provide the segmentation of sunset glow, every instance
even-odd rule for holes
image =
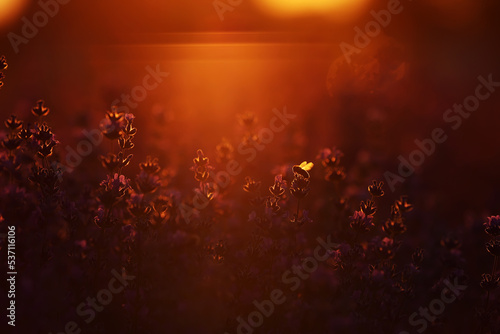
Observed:
[[[500,153],[498,135],[500,121],[499,0],[0,0],[0,252],[2,333],[97,334],[339,334],[346,333],[403,334],[500,334]]]
[[[0,28],[8,24],[19,17],[22,11],[27,4],[26,0],[0,0]]]
[[[302,0],[256,0],[257,4],[267,11],[275,15],[284,16],[294,16],[306,14],[318,14],[326,16],[330,16],[348,18],[357,13],[369,0],[318,0],[314,1]]]

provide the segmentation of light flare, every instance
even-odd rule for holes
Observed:
[[[348,20],[353,18],[370,0],[255,0],[256,4],[264,10],[269,12],[274,15],[281,16],[295,16],[317,14],[332,17],[341,20]]]
[[[27,4],[27,0],[0,0],[0,28],[3,28],[10,24],[16,20],[20,19],[23,10]]]

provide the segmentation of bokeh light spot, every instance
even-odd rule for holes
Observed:
[[[4,28],[15,20],[20,18],[23,10],[27,4],[27,0],[0,0],[0,28]]]
[[[275,15],[282,16],[294,16],[314,14],[319,14],[327,16],[332,16],[336,18],[349,19],[360,11],[369,0],[255,0],[257,4],[263,9]]]

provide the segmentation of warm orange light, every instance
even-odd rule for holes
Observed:
[[[255,0],[257,4],[261,6],[263,9],[267,10],[273,14],[285,16],[295,16],[303,14],[320,14],[329,16],[332,15],[336,17],[341,18],[346,16],[350,17],[361,9],[369,0]]]
[[[20,18],[22,11],[28,2],[25,0],[0,0],[0,29],[7,25],[11,23],[15,20]]]

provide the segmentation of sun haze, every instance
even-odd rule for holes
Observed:
[[[326,16],[331,16],[337,19],[347,20],[356,15],[364,6],[369,0],[318,0],[314,1],[308,0],[255,0],[256,2],[262,9],[267,11],[274,15],[283,16],[296,16],[312,14],[318,14]]]
[[[13,21],[19,17],[22,11],[26,5],[26,0],[0,0],[0,28],[2,28]]]

